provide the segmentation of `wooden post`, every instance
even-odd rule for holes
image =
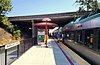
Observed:
[[[47,26],[47,22],[52,20],[49,18],[44,18],[41,20],[46,22],[45,31],[46,29],[45,34],[45,43],[47,48],[47,44],[48,36],[48,32],[47,28],[48,30]]]
[[[46,23],[46,35],[45,33],[46,37],[46,40],[45,38],[46,42],[45,41],[46,44],[46,48],[47,46],[47,39],[48,35],[47,24],[47,20]]]
[[[38,28],[36,26],[36,44],[38,44]]]

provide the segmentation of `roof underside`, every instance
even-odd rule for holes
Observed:
[[[74,16],[76,15],[76,18],[82,16],[84,13],[68,12],[66,13],[61,13],[51,14],[37,15],[23,16],[21,16],[9,17],[11,22],[14,22],[12,23],[17,22],[23,22],[23,24],[26,22],[32,22],[33,19],[34,23],[42,22],[42,19],[45,18],[51,18],[52,21],[50,22],[58,24],[58,26],[62,27],[63,26],[71,21],[75,18]]]

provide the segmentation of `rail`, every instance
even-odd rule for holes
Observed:
[[[29,38],[31,39],[27,39],[16,42],[10,44],[0,47],[0,65],[9,65],[13,62],[24,53],[31,47],[34,45],[34,38]]]

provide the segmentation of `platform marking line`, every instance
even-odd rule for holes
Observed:
[[[57,42],[58,41],[54,40],[55,42],[62,52],[71,65],[75,65],[74,64],[66,54]]]
[[[74,64],[75,65],[79,65],[73,58],[62,46],[61,43],[59,45],[65,53]]]

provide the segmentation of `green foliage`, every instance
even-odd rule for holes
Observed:
[[[17,38],[19,38],[21,35],[21,31],[19,30],[17,30],[13,32],[13,35]]]
[[[8,17],[4,16],[1,17],[1,22],[5,27],[6,25],[6,30],[7,30],[12,33],[14,30],[14,25],[12,25],[12,24],[8,19]]]
[[[4,16],[2,16],[1,19],[2,19],[1,22],[4,26],[7,26],[5,27],[7,31],[13,34],[13,36],[16,36],[14,37],[19,38],[21,35],[21,31],[19,30],[17,30],[17,25],[13,25],[9,20],[8,17]]]
[[[0,15],[3,15],[11,11],[12,7],[12,3],[11,0],[0,0]]]
[[[10,21],[9,21],[7,16],[4,15],[9,12],[10,12],[12,8],[12,4],[11,0],[0,0],[0,25],[5,26],[5,28],[10,30],[10,32],[13,32],[14,29],[12,28],[14,27],[11,22],[10,24]]]
[[[7,13],[11,11],[12,7],[12,3],[11,0],[0,0],[0,26],[4,28],[9,32],[13,34],[16,38],[19,38],[21,35],[21,31],[16,29],[16,26],[15,26],[11,23],[6,15]]]
[[[100,9],[100,3],[99,1],[98,6]]]
[[[76,2],[80,7],[79,6],[79,11],[91,11],[95,10],[99,8],[98,3],[98,1],[96,0],[76,0]]]

